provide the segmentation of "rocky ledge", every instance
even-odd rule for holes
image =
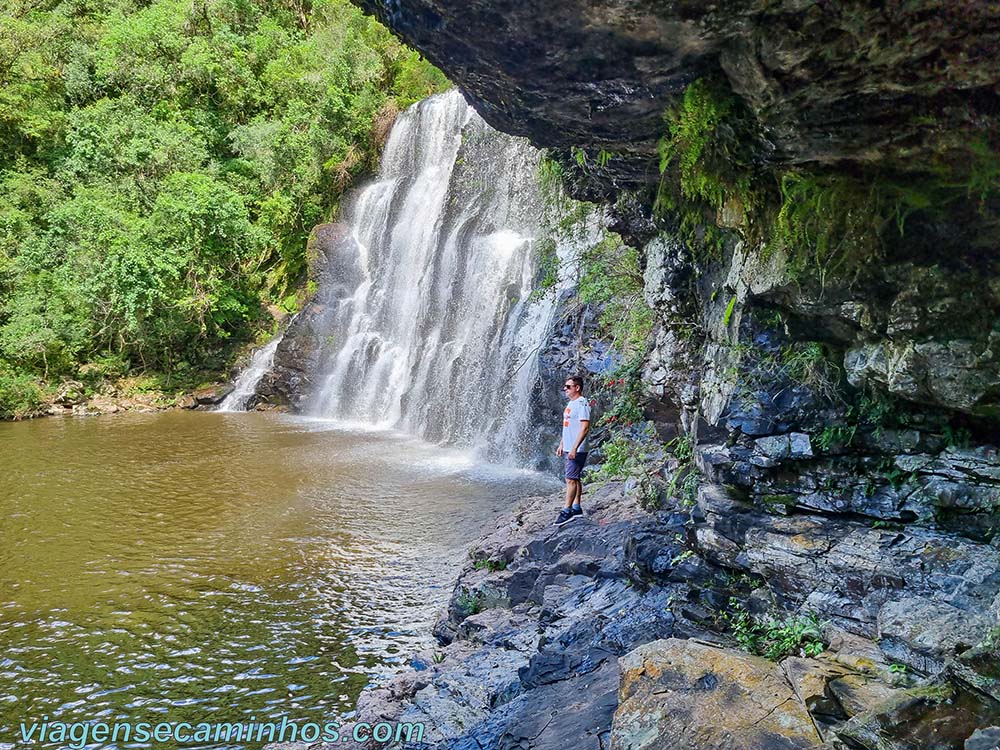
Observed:
[[[886,530],[861,521],[808,513],[774,516],[740,500],[720,485],[704,484],[694,505],[670,497],[651,513],[640,481],[606,483],[586,495],[588,515],[559,528],[552,525],[556,497],[531,498],[499,521],[495,530],[476,543],[434,630],[441,648],[414,656],[411,667],[384,686],[361,694],[356,720],[422,722],[426,729],[421,748],[475,749],[760,750],[819,748],[826,750],[979,750],[996,747],[1000,718],[1000,546],[956,538],[921,528]]]

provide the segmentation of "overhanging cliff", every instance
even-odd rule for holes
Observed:
[[[623,0],[554,0],[545,4],[503,0],[356,0],[443,69],[460,86],[485,119],[500,130],[527,136],[538,146],[602,148],[622,155],[621,175],[634,183],[659,179],[654,160],[664,110],[694,79],[719,70],[756,116],[773,151],[762,156],[786,164],[849,162],[906,169],[948,153],[959,168],[972,139],[996,137],[1000,120],[1000,55],[1000,10],[995,2],[938,0],[871,2],[824,2],[820,0],[737,0],[728,2]]]

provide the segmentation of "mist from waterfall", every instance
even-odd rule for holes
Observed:
[[[397,429],[436,443],[475,448],[492,461],[538,467],[542,441],[543,398],[538,355],[550,339],[562,294],[575,283],[579,249],[599,237],[601,218],[596,210],[570,232],[552,230],[561,217],[543,195],[538,174],[541,154],[525,140],[494,131],[455,90],[423,100],[399,115],[386,142],[377,178],[345,200],[335,246],[325,251],[326,270],[309,321],[319,351],[300,410],[309,415],[372,427]],[[274,357],[277,341],[257,353],[224,407],[244,408]],[[559,281],[547,294],[536,294],[543,240],[559,257]]]
[[[377,179],[359,192],[343,213],[342,221],[351,227],[352,251],[340,254],[354,262],[341,275],[357,283],[332,306],[324,325],[331,343],[321,365],[322,375],[309,408],[311,414],[400,429],[432,441],[479,447],[492,459],[518,463],[529,461],[539,448],[533,421],[533,401],[540,386],[537,355],[554,322],[557,292],[532,300],[545,210],[537,175],[540,153],[525,141],[493,131],[456,90],[427,99],[399,115],[385,147]],[[573,243],[565,243],[560,252],[567,260]],[[570,262],[563,275],[573,272]]]

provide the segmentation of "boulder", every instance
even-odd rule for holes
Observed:
[[[806,709],[790,686],[778,665],[765,659],[729,649],[721,649],[688,640],[667,639],[644,644],[620,659],[622,678],[619,694],[620,705],[615,715],[611,735],[611,749],[616,750],[793,750],[819,747],[822,741]]]

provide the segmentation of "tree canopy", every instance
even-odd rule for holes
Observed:
[[[449,85],[441,73],[345,0],[15,0],[0,12],[0,284],[0,416],[16,414],[49,384],[85,371],[181,373],[224,364],[227,347],[269,326],[263,306],[287,300],[304,278],[306,238],[313,225],[331,218],[347,185],[374,166],[386,126],[398,110]]]

